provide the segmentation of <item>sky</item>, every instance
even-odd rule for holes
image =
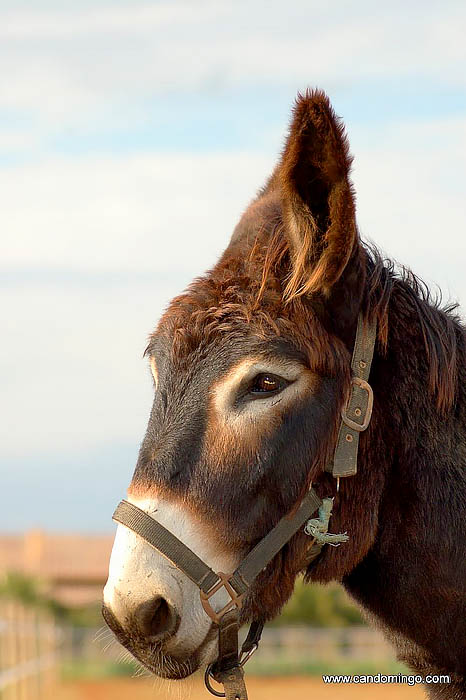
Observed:
[[[325,89],[345,123],[355,159],[353,169],[359,227],[363,238],[374,241],[388,256],[408,265],[431,285],[439,285],[446,299],[466,301],[465,249],[466,95],[466,6],[463,1],[374,3],[359,0],[325,3],[303,0],[289,2],[175,0],[156,2],[89,0],[46,2],[0,0],[0,313],[1,317],[0,476],[3,497],[0,512],[0,531],[20,532],[36,526],[51,531],[112,532],[111,513],[129,484],[149,414],[153,389],[147,364],[142,356],[148,336],[170,299],[215,262],[226,245],[239,216],[269,175],[281,151],[295,95],[310,86]]]

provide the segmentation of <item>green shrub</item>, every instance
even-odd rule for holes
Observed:
[[[336,584],[330,584],[326,586],[315,584],[305,584],[302,579],[298,579],[293,595],[283,609],[279,617],[270,624],[279,625],[300,624],[321,627],[340,627],[364,624],[364,620],[356,604],[352,602],[342,587]]]

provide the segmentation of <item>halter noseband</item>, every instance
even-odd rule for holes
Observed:
[[[216,662],[207,667],[205,675],[206,686],[212,694],[231,700],[248,700],[243,677],[243,666],[257,648],[264,624],[264,620],[253,620],[246,639],[239,652],[238,647],[239,615],[244,597],[258,575],[272,560],[288,541],[304,526],[304,530],[312,539],[307,563],[315,561],[325,544],[336,545],[348,539],[346,534],[337,535],[326,533],[334,499],[321,499],[311,487],[293,515],[285,515],[278,523],[246,556],[232,574],[216,573],[180,540],[151,516],[133,504],[123,499],[118,505],[113,515],[114,520],[132,530],[157,550],[193,581],[200,590],[201,605],[206,613],[219,628],[219,654]],[[325,468],[337,479],[337,490],[340,477],[356,475],[359,434],[367,428],[371,417],[373,402],[373,392],[368,382],[376,337],[376,322],[364,322],[360,314],[358,322],[351,364],[352,382],[348,400],[341,414],[341,422],[333,462]],[[209,599],[223,587],[231,599],[219,612],[213,609]],[[211,687],[210,676],[224,685],[225,693],[218,692]],[[320,518],[309,520],[318,509]]]

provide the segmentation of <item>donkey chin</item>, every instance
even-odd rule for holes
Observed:
[[[203,640],[194,650],[189,648],[189,640],[183,640],[177,639],[178,628],[172,636],[165,640],[159,638],[152,641],[137,631],[137,626],[128,621],[128,628],[131,632],[127,632],[117,620],[110,608],[103,604],[102,613],[105,620],[114,633],[119,642],[129,651],[142,666],[158,677],[170,680],[177,680],[186,678],[200,668],[206,666],[215,660],[217,653],[217,633],[213,625],[209,626]]]
[[[217,659],[218,651],[218,631],[202,607],[198,587],[152,547],[129,529],[118,525],[110,561],[109,576],[104,590],[103,617],[121,644],[146,668],[160,677],[171,679],[182,679]],[[158,520],[177,536],[182,536],[188,545],[216,570],[233,571],[240,559],[225,552],[200,530],[199,523],[193,521],[188,513],[174,504],[162,501],[130,499],[149,513],[157,512]],[[212,606],[219,610],[229,599],[225,590],[219,590],[211,599]]]

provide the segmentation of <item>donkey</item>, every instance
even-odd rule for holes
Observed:
[[[466,698],[466,335],[453,305],[443,309],[413,272],[399,268],[361,241],[356,224],[354,192],[349,178],[352,161],[344,128],[323,91],[310,91],[298,96],[284,150],[276,170],[243,215],[219,263],[169,304],[146,348],[156,389],[153,406],[127,499],[152,516],[217,571],[230,572],[282,517],[296,509],[311,483],[320,498],[333,497],[332,531],[349,533],[349,541],[338,547],[324,546],[318,558],[309,564],[310,539],[301,528],[257,577],[241,606],[240,621],[274,618],[291,595],[298,573],[308,582],[339,581],[393,642],[399,658],[421,674],[448,674],[452,682],[426,686],[432,698]],[[175,566],[130,529],[118,525],[104,595],[103,616],[120,641],[153,673],[170,679],[182,678],[214,661],[218,653],[215,625],[202,608],[197,587]],[[326,468],[335,448],[340,416],[351,386],[351,358],[359,316],[378,325],[370,382],[374,393],[373,419],[360,438],[357,474],[338,484]]]

